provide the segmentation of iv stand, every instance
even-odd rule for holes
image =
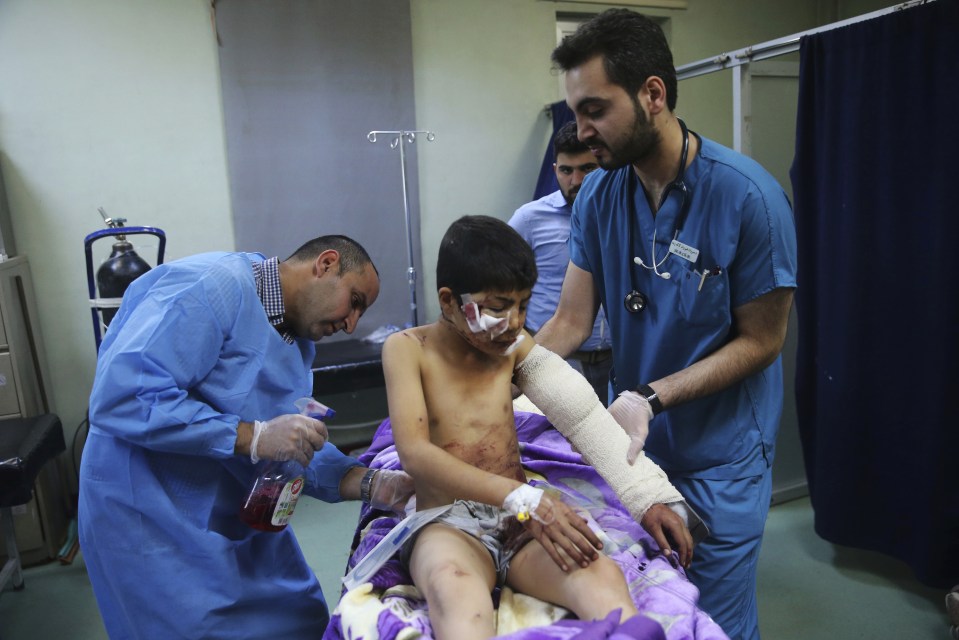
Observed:
[[[377,143],[377,135],[388,135],[393,137],[390,143],[390,149],[400,148],[400,159],[405,219],[407,234],[407,243],[408,267],[407,274],[410,291],[411,327],[418,326],[416,296],[416,271],[414,265],[412,225],[407,185],[405,152],[404,148],[405,144],[414,144],[416,139],[416,134],[425,134],[427,141],[433,141],[436,135],[430,131],[416,131],[402,130],[400,131],[370,131],[367,136],[370,143]]]

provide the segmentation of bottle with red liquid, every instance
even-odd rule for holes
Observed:
[[[285,529],[293,513],[298,499],[303,489],[304,477],[304,469],[298,462],[291,460],[286,462],[268,461],[263,471],[256,479],[251,490],[247,496],[240,512],[240,519],[253,528],[263,531],[276,532]]]
[[[262,470],[255,480],[243,503],[239,516],[242,521],[254,529],[270,532],[278,532],[286,528],[292,516],[298,499],[304,487],[305,469],[295,460],[287,461],[264,461]],[[311,398],[302,398],[295,403],[301,413],[318,420],[325,420],[333,417],[336,412]]]

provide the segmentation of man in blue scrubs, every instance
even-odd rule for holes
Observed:
[[[569,122],[556,131],[553,142],[555,160],[553,167],[560,189],[537,200],[525,204],[515,211],[508,224],[515,229],[532,248],[535,256],[538,275],[527,310],[526,327],[533,334],[555,313],[569,259],[568,244],[572,206],[586,175],[599,167],[588,147],[578,139],[575,122]],[[600,310],[591,334],[568,358],[570,365],[586,377],[604,406],[608,405],[609,372],[612,364],[612,355],[609,331],[604,314]]]
[[[319,638],[329,617],[319,582],[305,560],[290,527],[275,533],[259,532],[242,523],[237,514],[258,471],[253,459],[296,460],[306,466],[304,493],[329,502],[357,498],[375,480],[397,480],[371,474],[328,442],[324,423],[298,414],[294,401],[312,395],[313,342],[341,330],[352,334],[362,314],[379,294],[379,277],[366,251],[344,236],[324,236],[307,243],[285,261],[244,253],[205,253],[156,267],[131,284],[101,346],[89,410],[90,426],[80,469],[79,535],[85,561],[108,635],[113,638]]]
[[[771,470],[783,396],[781,353],[796,281],[796,239],[790,205],[780,185],[754,161],[688,130],[675,114],[677,81],[671,53],[659,25],[629,10],[610,10],[585,23],[553,52],[553,61],[566,75],[567,102],[576,114],[579,136],[593,152],[601,168],[586,177],[573,210],[569,263],[557,312],[536,336],[537,341],[561,355],[568,354],[589,332],[598,307],[602,303],[613,331],[615,400],[609,408],[634,441],[629,456],[645,443],[645,452],[660,465],[709,527],[711,536],[697,546],[689,576],[701,591],[700,605],[734,638],[759,638],[755,591],[756,566],[771,494]]]

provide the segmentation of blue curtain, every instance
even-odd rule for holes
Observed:
[[[559,188],[552,166],[554,162],[552,144],[556,131],[568,122],[575,119],[574,114],[563,100],[550,105],[553,128],[553,132],[546,150],[534,193],[533,200],[538,199],[555,191]]]
[[[907,563],[922,583],[946,589],[959,582],[959,250],[959,216],[953,192],[959,131],[959,1],[941,0],[802,39],[796,154],[792,170],[800,262],[797,304],[799,327],[796,386],[800,430],[817,534],[833,543],[886,553]]]

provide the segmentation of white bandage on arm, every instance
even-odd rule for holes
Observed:
[[[631,440],[600,402],[589,383],[560,357],[537,344],[516,369],[516,384],[544,414],[558,431],[564,435],[608,484],[636,521],[640,522],[648,509],[656,503],[667,504],[684,500],[682,496],[671,484],[663,470],[641,452],[631,467],[625,458]]]

